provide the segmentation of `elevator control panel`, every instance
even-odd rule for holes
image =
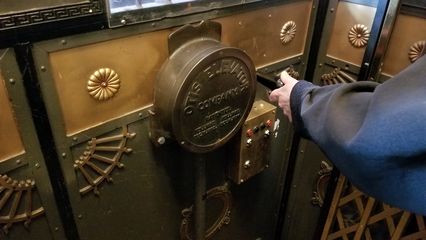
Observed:
[[[254,176],[263,171],[269,164],[268,157],[270,150],[272,136],[274,132],[274,128],[276,113],[276,107],[273,105],[263,100],[256,100],[246,120],[243,125],[240,136],[235,139],[234,158],[230,162],[228,170],[228,175],[235,183],[240,184],[246,181],[253,176]]]

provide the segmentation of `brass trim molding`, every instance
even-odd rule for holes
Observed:
[[[298,71],[296,71],[293,65],[291,65],[284,70],[285,71],[292,77],[296,79],[299,79],[300,77],[300,75]]]
[[[120,87],[120,80],[119,76],[113,69],[107,68],[100,68],[91,75],[87,83],[87,89],[90,95],[95,99],[101,101],[107,100],[113,97],[118,91]]]
[[[212,239],[212,238],[224,225],[228,225],[231,220],[230,216],[232,207],[232,194],[228,188],[227,184],[213,188],[208,190],[204,199],[207,201],[210,199],[215,198],[219,199],[223,201],[223,207],[221,213],[218,218],[211,227],[208,228],[205,235],[206,240]],[[180,230],[180,234],[181,240],[192,240],[192,232],[191,234],[192,226],[191,227],[194,204],[188,208],[182,210],[182,214],[183,218],[181,224]]]
[[[411,63],[413,63],[419,58],[425,54],[426,54],[426,50],[425,45],[426,47],[426,40],[421,40],[423,41],[418,41],[411,46],[409,50],[408,56],[410,60]]]
[[[280,33],[280,39],[282,44],[284,45],[290,42],[294,39],[296,35],[297,27],[296,23],[293,21],[287,21],[283,26]]]
[[[323,85],[329,85],[343,83],[347,83],[356,82],[356,79],[355,79],[343,71],[339,68],[335,68],[331,73],[327,73],[322,75],[321,77],[321,81]]]
[[[95,195],[99,195],[98,185],[105,181],[110,182],[114,181],[111,176],[110,176],[115,167],[123,168],[124,164],[120,162],[123,153],[131,153],[133,149],[126,147],[127,139],[131,139],[135,137],[136,133],[129,133],[126,125],[122,130],[122,134],[101,138],[92,138],[87,144],[87,148],[74,164],[74,169],[82,174],[88,184],[88,185],[80,189],[80,194],[84,195],[92,190]],[[108,166],[105,169],[96,163],[101,163]],[[98,175],[95,179],[91,176]],[[112,145],[112,143],[117,143],[116,145]],[[113,157],[110,156],[112,152]]]
[[[362,24],[356,24],[349,30],[348,37],[349,41],[353,47],[360,48],[366,46],[370,36],[370,33],[369,28]]]
[[[35,181],[30,179],[24,181],[20,181],[14,180],[6,175],[0,175],[0,212],[7,214],[5,215],[0,215],[0,224],[4,224],[2,227],[3,231],[7,234],[14,223],[20,222],[24,222],[24,226],[28,228],[30,224],[32,219],[43,214],[44,212],[44,208],[40,207],[35,210],[32,210],[32,191],[35,186]],[[20,213],[16,213],[21,209],[23,211]]]

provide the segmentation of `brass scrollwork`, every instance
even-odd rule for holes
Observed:
[[[339,68],[335,68],[331,73],[324,74],[321,76],[321,80],[324,86],[325,85],[329,85],[341,83],[347,83],[356,82],[356,79],[355,79],[346,73],[344,72]]]
[[[112,182],[113,180],[111,176],[110,176],[115,167],[123,168],[124,164],[120,162],[123,153],[131,153],[133,149],[126,147],[127,140],[135,137],[136,133],[129,133],[126,125],[122,130],[122,133],[117,135],[101,138],[92,138],[89,142],[88,140],[86,151],[75,161],[74,166],[75,170],[81,172],[88,185],[79,190],[82,195],[92,191],[97,195],[100,195],[98,187],[103,181]],[[101,167],[105,165],[108,167]],[[97,177],[93,177],[95,174]]]
[[[6,175],[0,175],[0,212],[6,215],[0,215],[0,224],[4,224],[2,228],[7,235],[9,229],[12,227],[13,223],[24,222],[24,226],[28,228],[30,224],[32,219],[43,214],[44,214],[44,208],[40,207],[34,210],[33,209],[32,191],[35,186],[35,181],[30,179],[24,181],[20,181],[14,180]],[[18,211],[22,211],[19,214]]]
[[[370,33],[369,28],[362,24],[356,24],[349,30],[348,37],[349,41],[354,47],[359,48],[364,47],[367,43],[369,39],[370,35]]]
[[[298,71],[297,72],[291,64],[289,67],[288,67],[283,71],[285,71],[292,77],[296,79],[299,79],[300,75]]]
[[[324,201],[326,188],[327,188],[331,173],[333,169],[333,167],[323,160],[321,163],[321,168],[318,173],[318,177],[316,183],[316,187],[314,191],[313,192],[313,196],[311,200],[312,205],[317,205],[322,208]]]
[[[419,58],[425,54],[426,54],[426,42],[424,39],[423,41],[419,41],[413,44],[410,48],[408,55],[411,62],[412,63],[413,63]]]
[[[87,89],[90,95],[94,98],[101,101],[109,99],[113,97],[118,91],[120,87],[120,79],[118,74],[113,70],[109,68],[101,68],[94,72],[89,78],[87,85]]]
[[[296,34],[297,27],[295,22],[293,21],[287,21],[283,26],[280,33],[280,39],[283,45],[284,45],[292,41],[294,38]]]
[[[205,235],[205,239],[207,240],[212,238],[216,232],[218,232],[224,225],[228,225],[232,219],[230,217],[232,205],[232,195],[229,190],[227,185],[215,187],[207,191],[205,201],[216,198],[222,200],[223,206],[221,213],[219,217],[212,226],[208,228]],[[182,210],[183,219],[181,223],[180,232],[181,240],[192,240],[191,231],[191,227],[193,211],[193,205],[188,208]]]

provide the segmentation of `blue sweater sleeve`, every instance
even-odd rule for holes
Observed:
[[[423,57],[396,76],[382,84],[371,82],[365,82],[319,87],[305,81],[301,81],[296,84],[292,91],[290,100],[294,127],[302,136],[315,142],[329,158],[350,181],[364,192],[391,205],[424,215],[426,215],[426,57]]]

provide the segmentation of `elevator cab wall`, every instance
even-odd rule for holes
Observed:
[[[32,118],[30,109],[24,88],[24,83],[13,48],[0,49],[0,144],[0,215],[1,222],[0,239],[64,239],[65,235],[58,208],[54,198],[52,186],[48,176],[47,159],[43,157]]]
[[[157,74],[169,55],[168,35],[185,24],[196,24],[205,19],[221,24],[221,42],[228,46],[242,49],[252,60],[258,72],[271,77],[283,70],[288,70],[293,76],[304,77],[318,1],[248,1],[191,1],[152,8],[154,19],[145,19],[147,14],[130,14],[126,11],[110,11],[108,2],[91,0],[69,2],[69,9],[79,9],[77,15],[56,14],[50,19],[27,23],[14,17],[13,11],[1,13],[15,22],[1,24],[6,32],[15,32],[15,38],[30,40],[28,56],[20,56],[31,60],[37,83],[31,83],[41,91],[25,89],[41,98],[51,128],[53,153],[48,151],[43,154],[57,162],[58,168],[50,170],[59,174],[51,174],[52,181],[57,182],[56,176],[63,175],[65,189],[58,189],[58,195],[66,194],[70,206],[58,206],[70,216],[61,218],[70,229],[75,223],[75,233],[69,233],[67,238],[99,239],[193,239],[195,182],[194,169],[194,155],[181,148],[180,143],[168,138],[164,141],[157,138],[152,143],[150,121],[153,116],[154,87]],[[250,177],[239,177],[238,171],[244,171],[246,154],[229,154],[246,148],[247,128],[223,146],[203,156],[206,163],[204,175],[206,180],[204,200],[206,207],[206,239],[275,239],[278,226],[284,182],[293,135],[289,124],[281,112],[268,108],[265,113],[250,115],[246,126],[259,127],[275,114],[275,121],[272,125],[267,149],[268,161],[260,171],[254,171]],[[39,40],[44,36],[30,37],[19,33],[24,29],[42,29],[47,32],[49,27],[60,25],[71,32],[52,33],[56,38]],[[258,84],[255,97],[258,109],[266,106],[268,89]],[[50,220],[44,229],[57,239],[64,239],[54,235],[63,228]],[[105,19],[97,31],[89,22],[85,26],[84,19]],[[240,168],[235,175],[229,172],[229,164],[237,158]],[[183,5],[185,10],[203,10],[154,18],[178,11]],[[30,234],[20,239],[45,239],[47,235]],[[78,23],[87,32],[79,33],[75,26],[66,26],[68,22]],[[40,192],[40,198],[52,198],[51,192]],[[61,11],[62,6],[51,6],[51,11]],[[38,138],[50,137],[39,132]],[[204,2],[210,2],[211,9],[205,7]],[[36,219],[29,226],[36,228]],[[48,180],[47,171],[42,176]],[[229,5],[213,5],[218,2]],[[133,9],[136,13],[145,9]],[[14,49],[22,49],[26,46],[18,46]]]

